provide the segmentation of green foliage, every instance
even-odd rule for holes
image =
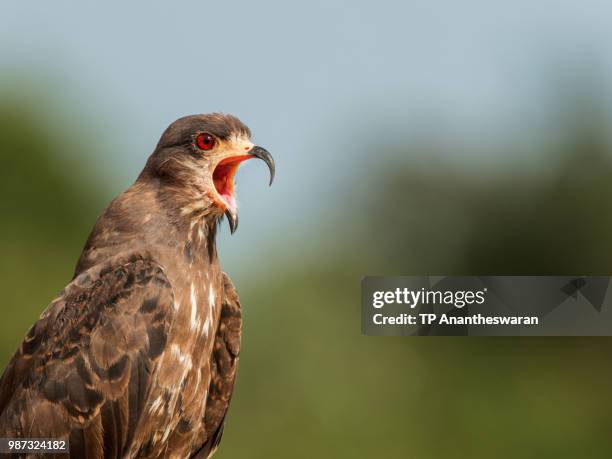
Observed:
[[[375,226],[361,225],[361,231],[371,242],[369,256],[378,260],[381,269],[387,272],[500,275],[583,274],[609,274],[612,263],[612,240],[607,235],[612,233],[612,214],[607,209],[612,190],[612,152],[605,144],[604,138],[595,138],[584,144],[578,135],[560,150],[550,154],[549,167],[553,172],[542,177],[532,174],[519,175],[515,173],[492,178],[447,172],[437,173],[407,167],[399,173],[393,170],[383,171],[385,187],[379,195],[374,195],[370,217],[385,224]]]
[[[4,320],[0,322],[0,362],[4,365],[31,325],[46,306],[70,280],[74,266],[100,203],[95,190],[88,186],[82,164],[71,164],[68,157],[77,155],[78,151],[75,140],[68,135],[61,136],[50,127],[48,109],[32,107],[16,99],[0,108],[0,161],[2,165],[0,179],[0,213],[2,220],[0,227],[0,276],[2,280]]]

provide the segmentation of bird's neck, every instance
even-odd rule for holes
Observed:
[[[143,181],[139,180],[127,190],[110,203],[95,225],[89,237],[77,266],[75,275],[92,266],[99,263],[120,252],[139,250],[146,250],[158,257],[160,263],[181,264],[188,266],[217,264],[216,233],[219,216],[212,205],[212,201],[204,190],[184,189],[151,180]]]

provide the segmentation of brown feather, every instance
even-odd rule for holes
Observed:
[[[231,280],[227,274],[223,273],[224,285],[224,291],[220,322],[215,339],[215,350],[211,359],[211,365],[212,373],[207,405],[204,420],[205,430],[208,434],[202,448],[192,457],[200,459],[208,458],[214,453],[220,442],[227,413],[233,392],[238,367],[242,324],[242,313],[239,298]]]

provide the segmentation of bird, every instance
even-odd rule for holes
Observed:
[[[77,261],[73,279],[44,310],[10,360],[0,380],[0,437],[65,439],[69,445],[69,458],[208,458],[215,452],[221,439],[235,381],[240,349],[242,318],[240,300],[230,277],[221,270],[215,239],[220,222],[226,216],[232,235],[237,230],[238,218],[234,178],[240,163],[253,158],[263,160],[269,169],[271,186],[276,169],[271,153],[251,141],[251,130],[232,114],[213,113],[184,116],[168,126],[135,182],[108,205],[96,222]]]

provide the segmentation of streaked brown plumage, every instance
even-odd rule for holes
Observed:
[[[220,441],[236,375],[241,333],[241,305],[231,281],[220,269],[215,244],[216,225],[225,212],[233,232],[237,224],[237,212],[233,198],[233,177],[240,161],[253,157],[262,158],[274,173],[271,155],[249,141],[250,131],[237,118],[227,115],[194,115],[177,120],[165,132],[136,182],[109,205],[95,225],[78,262],[74,278],[34,324],[11,360],[0,381],[0,437],[39,438],[69,438],[72,458],[151,457],[210,457]]]

